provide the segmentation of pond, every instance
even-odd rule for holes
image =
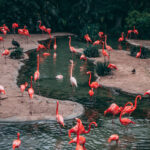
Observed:
[[[104,110],[108,108],[110,104],[114,102],[121,106],[122,106],[128,101],[134,102],[134,97],[128,96],[116,90],[112,89],[99,88],[95,93],[95,96],[91,99],[88,94],[89,88],[88,83],[89,75],[85,74],[88,70],[94,72],[94,65],[89,62],[84,62],[80,60],[78,55],[73,55],[74,65],[73,75],[77,80],[78,86],[74,91],[70,85],[69,76],[70,64],[69,60],[72,59],[72,55],[69,50],[68,43],[68,38],[57,38],[57,57],[53,58],[54,49],[50,50],[51,55],[47,57],[43,57],[40,53],[40,78],[39,83],[37,82],[33,84],[36,94],[48,97],[64,100],[68,100],[75,101],[80,103],[84,105],[85,110],[85,114],[81,118],[86,129],[88,129],[88,124],[92,121],[97,121],[98,127],[93,129],[89,134],[84,135],[86,138],[86,143],[85,147],[89,150],[112,149],[122,150],[129,149],[141,149],[141,150],[150,148],[150,120],[147,114],[149,109],[150,103],[149,99],[143,99],[140,101],[138,101],[138,106],[135,112],[131,115],[130,119],[137,123],[129,126],[128,130],[120,124],[119,120],[119,116],[116,116],[112,125],[112,116],[108,115],[104,118]],[[75,120],[66,120],[65,123],[65,128],[60,129],[58,124],[55,122],[46,121],[42,121],[38,123],[6,124],[0,123],[0,145],[2,150],[11,149],[12,140],[16,138],[16,133],[19,131],[21,135],[22,144],[20,150],[70,150],[75,149],[76,144],[69,145],[68,130],[75,125]],[[33,75],[36,70],[36,51],[29,52],[30,59],[26,61],[24,65],[19,72],[18,81],[18,85],[26,81],[30,82],[30,76]],[[114,144],[110,145],[107,142],[107,138],[112,134],[119,134],[121,143],[118,146]],[[72,45],[79,48],[81,47],[85,48],[86,44],[73,38]],[[55,76],[61,73],[65,78],[61,81],[56,80]],[[112,39],[111,44],[113,48],[117,47],[116,43],[113,44],[113,40]],[[95,80],[92,73],[92,80]]]

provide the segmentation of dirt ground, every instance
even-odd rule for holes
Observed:
[[[20,121],[51,120],[56,120],[56,100],[54,99],[47,98],[36,95],[34,95],[34,99],[30,100],[27,92],[24,92],[24,96],[22,98],[20,90],[16,84],[16,80],[18,73],[19,68],[23,65],[20,61],[21,60],[14,60],[7,57],[7,62],[5,65],[5,61],[4,56],[1,55],[1,54],[3,50],[3,44],[1,41],[0,48],[0,67],[0,77],[1,75],[0,81],[0,85],[3,85],[5,89],[6,93],[6,95],[1,95],[0,102],[0,121]],[[8,48],[12,47],[11,43],[13,36],[15,40],[16,40],[20,43],[22,48],[24,48],[24,51],[37,48],[38,43],[37,41],[41,40],[45,40],[49,38],[50,37],[46,34],[41,35],[35,34],[30,36],[32,37],[28,40],[28,46],[27,44],[27,40],[25,37],[17,35],[7,35],[4,39],[4,45],[5,49]],[[63,115],[64,119],[71,119],[78,116],[83,114],[84,110],[84,108],[79,104],[74,102],[68,101],[60,101],[59,110],[59,114]],[[58,33],[51,35],[54,36],[60,36],[69,35],[71,34],[65,33]],[[29,113],[32,112],[32,115]]]
[[[97,80],[102,86],[110,88],[116,88],[127,94],[131,95],[142,94],[148,90],[150,89],[150,59],[141,59],[130,56],[130,55],[129,51],[119,50],[114,50],[111,52],[110,59],[110,63],[114,64],[117,66],[118,70],[113,70],[113,71],[112,75],[102,77],[98,77],[98,76],[95,72],[95,74],[98,78],[97,79]],[[138,45],[142,44],[144,46],[146,45],[147,47],[150,46],[150,41],[135,40],[131,40],[130,43],[134,45]],[[104,58],[103,56],[96,58],[90,58],[88,59],[94,61],[94,64],[97,64],[97,62],[104,62]],[[133,75],[132,71],[134,68],[136,71],[135,75],[134,73]],[[84,50],[79,50],[79,53],[82,53],[83,51]],[[101,52],[103,50],[99,50],[101,54]]]

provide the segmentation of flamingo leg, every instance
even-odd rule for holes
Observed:
[[[86,150],[85,145],[84,143],[83,145],[83,149]]]

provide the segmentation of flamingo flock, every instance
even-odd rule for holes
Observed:
[[[120,114],[119,116],[119,120],[122,125],[127,126],[130,124],[135,124],[135,122],[128,118],[122,116],[129,113],[129,116],[136,110],[137,106],[137,101],[142,99],[142,95],[137,95],[135,99],[134,105],[132,102],[128,102],[123,106],[119,106],[115,103],[112,103],[104,112],[104,116],[109,113],[113,115],[113,119],[116,115]],[[86,140],[85,136],[81,136],[81,134],[88,134],[91,130],[91,126],[94,125],[95,127],[99,127],[98,126],[96,122],[91,122],[89,125],[89,129],[85,131],[85,128],[81,120],[82,119],[76,118],[76,125],[70,129],[69,129],[68,133],[68,137],[70,138],[69,144],[76,143],[76,150],[86,150],[85,146]],[[104,61],[106,61],[106,56],[110,61],[110,52],[113,52],[113,48],[109,45],[107,43],[107,36],[103,32],[99,32],[98,34],[100,39],[93,42],[88,34],[87,33],[84,37],[88,45],[90,43],[94,45],[102,45],[102,53],[104,57]],[[36,50],[37,54],[37,69],[34,74],[34,81],[39,80],[40,78],[40,72],[39,67],[40,63],[39,59],[40,55],[40,52],[44,50],[46,51],[48,49],[44,46],[45,45],[39,44]],[[94,90],[95,90],[102,86],[96,81],[91,82],[92,76],[92,72],[91,71],[87,71],[87,75],[89,75],[89,79],[88,84],[90,89],[88,93],[91,98],[94,94]],[[73,75],[74,63],[73,59],[71,60],[70,61],[70,83],[73,88],[77,88],[78,87],[77,80]],[[65,126],[64,119],[63,115],[60,115],[59,108],[59,101],[57,101],[56,104],[56,120],[60,126],[64,127]],[[20,137],[20,133],[18,131],[17,135],[17,139],[13,141],[13,142],[12,146],[13,150],[20,147],[21,143]],[[47,32],[51,39],[51,29],[43,25],[42,24],[41,19],[39,22],[39,28],[42,32]],[[33,99],[34,95],[34,91],[32,83],[33,78],[32,74],[31,77],[30,88],[28,88],[28,93],[30,100]],[[18,29],[18,34],[28,36],[26,37],[31,37],[29,33],[29,31],[25,25],[23,29]],[[112,134],[108,139],[108,143],[110,143],[115,140],[117,144],[120,143],[118,134]],[[68,42],[69,48],[71,53],[77,53],[77,49],[71,45],[71,36],[69,36],[69,44]],[[4,24],[1,28],[0,26],[0,31],[5,35],[9,32],[10,32],[9,28]],[[28,83],[26,81],[25,83],[20,85],[20,90],[23,96],[24,90],[28,87]],[[54,51],[54,56],[56,59],[56,51],[57,47],[56,40],[56,36],[54,39],[54,43],[53,47]],[[134,25],[134,30],[128,30],[127,37],[133,32],[136,35],[138,35],[138,30],[136,30]],[[2,54],[2,56],[5,56],[5,61],[6,63],[6,58],[10,53],[9,49],[8,51],[6,48]],[[115,64],[109,63],[107,67],[111,69],[118,70],[118,69]],[[12,28],[15,35],[15,31],[19,26],[17,23],[13,23]],[[6,94],[5,88],[1,85],[0,86],[0,94]],[[124,34],[122,31],[121,36],[118,40],[120,43],[124,41]],[[83,54],[80,56],[80,60],[82,60],[87,61],[87,57]],[[140,51],[137,53],[136,58],[139,58],[141,55],[141,48],[143,47],[140,47]],[[56,79],[63,79],[63,75],[60,74],[56,76]],[[148,95],[150,96],[150,90],[147,90],[143,95],[143,96]],[[50,53],[45,52],[44,51],[43,56],[50,56]],[[71,136],[73,132],[75,136],[73,139]],[[1,36],[0,41],[4,40]],[[103,50],[105,46],[106,50]]]

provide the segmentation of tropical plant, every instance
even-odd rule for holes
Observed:
[[[99,57],[100,55],[99,50],[98,52],[98,47],[94,46],[90,46],[88,47],[84,50],[84,52],[85,56],[90,57]]]
[[[10,58],[15,59],[21,59],[23,56],[23,49],[19,47],[20,48],[18,48],[15,50],[11,52],[10,57]]]

